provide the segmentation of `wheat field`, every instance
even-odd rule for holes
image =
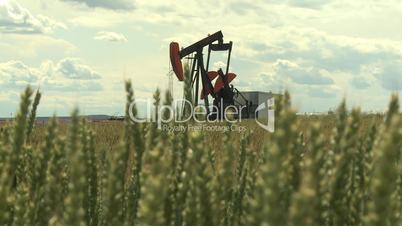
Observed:
[[[144,124],[132,123],[128,118],[123,122],[109,122],[91,123],[79,117],[78,109],[73,111],[71,123],[60,123],[54,118],[45,125],[35,124],[36,110],[39,106],[41,93],[35,93],[28,87],[22,94],[18,113],[13,121],[0,125],[0,225],[13,226],[138,226],[142,225],[157,226],[241,226],[402,226],[402,119],[399,114],[399,98],[393,94],[386,115],[366,115],[358,109],[347,111],[346,102],[341,103],[335,114],[324,116],[297,116],[291,106],[289,94],[285,94],[276,104],[276,131],[271,134],[261,129],[251,121],[241,122],[249,128],[245,133],[221,132],[193,132],[167,133],[160,130],[152,123]],[[155,106],[172,104],[169,92],[162,98],[159,91],[154,94]],[[134,97],[131,82],[126,82],[127,100],[126,113]]]

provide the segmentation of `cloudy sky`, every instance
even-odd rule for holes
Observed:
[[[398,0],[226,0],[219,1],[211,0],[194,1],[184,0],[170,1],[158,0],[0,0],[0,117],[9,116],[17,107],[19,93],[28,83],[40,88],[44,94],[39,115],[50,115],[55,112],[60,115],[67,115],[74,106],[79,106],[83,114],[122,114],[124,106],[124,79],[132,79],[137,97],[150,97],[156,88],[166,89],[168,82],[168,44],[174,40],[185,46],[219,30],[223,31],[225,41],[234,41],[231,70],[239,75],[235,84],[239,90],[275,91],[290,90],[296,107],[301,111],[326,111],[336,106],[344,96],[351,105],[359,105],[365,110],[383,111],[391,93],[402,91],[402,2]],[[179,81],[174,81],[174,93],[177,98],[182,95]],[[222,58],[218,56],[214,65],[218,67]]]

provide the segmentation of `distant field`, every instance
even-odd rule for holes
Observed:
[[[124,141],[124,129],[125,123],[122,121],[102,121],[100,122],[92,122],[88,123],[88,127],[94,132],[94,138],[98,149],[104,149],[111,150],[118,149],[118,144]],[[319,123],[322,129],[321,132],[329,141],[334,129],[336,129],[336,114],[332,115],[318,115],[310,116],[300,115],[296,116],[296,122],[297,130],[301,133],[306,134],[313,124]],[[271,135],[266,131],[262,129],[255,123],[254,119],[247,119],[233,124],[237,126],[245,126],[248,130],[244,133],[253,132],[252,141],[261,145],[264,141],[268,141]],[[380,125],[384,119],[384,116],[371,114],[361,116],[362,123],[359,132],[363,134],[367,133],[373,124]],[[40,123],[35,126],[35,130],[32,135],[32,144],[40,145],[45,138],[47,123]],[[215,144],[224,135],[219,131],[203,131],[203,135],[208,139],[210,139],[210,148],[217,148]],[[67,135],[69,123],[63,123],[58,126],[60,134]],[[230,131],[234,135],[237,146],[242,134],[236,131]],[[219,125],[226,125],[221,123],[213,123]]]
[[[345,105],[341,104],[336,114],[321,116],[297,116],[290,106],[290,96],[285,95],[276,106],[276,131],[269,134],[250,119],[238,124],[248,129],[243,132],[181,132],[169,133],[157,129],[156,124],[140,124],[116,121],[91,123],[79,118],[75,111],[70,123],[61,123],[51,120],[45,125],[34,123],[35,113],[39,98],[32,99],[32,92],[27,88],[21,100],[20,112],[13,122],[3,124],[0,128],[0,225],[65,225],[163,225],[225,225],[318,226],[365,225],[369,226],[400,225],[402,205],[402,120],[399,114],[399,102],[395,96],[391,101],[387,115],[366,115],[355,109],[347,113]],[[130,82],[127,86],[127,99],[129,103],[133,98]]]

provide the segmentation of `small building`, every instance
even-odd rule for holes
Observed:
[[[241,92],[241,94],[237,95],[235,95],[235,103],[239,105],[240,106],[249,106],[249,114],[247,117],[247,112],[242,112],[242,117],[245,118],[256,118],[263,119],[268,117],[268,111],[270,108],[265,105],[265,108],[261,109],[257,112],[257,108],[261,105],[268,102],[270,98],[277,96],[271,92],[249,91],[245,91],[247,92]]]

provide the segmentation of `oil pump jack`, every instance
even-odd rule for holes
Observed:
[[[175,42],[170,42],[170,61],[174,72],[179,81],[184,81],[184,79],[191,79],[191,84],[193,91],[193,102],[197,107],[199,99],[203,100],[207,111],[207,115],[209,119],[222,119],[226,108],[230,106],[232,107],[236,107],[240,116],[244,118],[248,118],[250,114],[249,105],[249,101],[235,88],[230,84],[238,75],[229,72],[231,55],[233,42],[224,43],[222,31],[219,31],[185,48],[180,49],[179,43]],[[208,71],[210,63],[211,53],[214,51],[227,51],[228,53],[225,73],[220,69],[216,71]],[[182,61],[183,58],[190,59],[191,64],[190,78],[185,78]],[[206,62],[204,65],[204,58],[203,51],[205,47],[208,47],[208,52]],[[212,112],[210,108],[209,97],[210,95],[213,99]],[[239,98],[243,98],[242,105],[237,101]],[[213,81],[215,81],[213,86]]]

